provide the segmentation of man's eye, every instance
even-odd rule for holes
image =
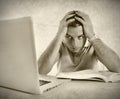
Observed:
[[[66,38],[71,39],[72,39],[72,37],[67,35],[66,34]]]
[[[72,39],[72,37],[70,36],[67,38]]]
[[[83,39],[84,37],[84,35],[80,35],[82,36],[78,36],[78,39]]]

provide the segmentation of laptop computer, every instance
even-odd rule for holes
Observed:
[[[67,81],[64,80],[58,79],[57,79],[53,77],[42,75],[39,76],[37,62],[35,48],[34,35],[33,28],[33,24],[31,18],[32,17],[24,17],[20,18],[7,20],[1,20],[0,23],[0,86],[3,87],[16,90],[19,91],[34,94],[39,94],[49,90]]]

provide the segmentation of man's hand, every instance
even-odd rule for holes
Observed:
[[[72,12],[67,13],[60,22],[59,29],[58,30],[58,34],[57,35],[64,37],[65,37],[65,36],[67,32],[67,28],[68,24],[76,20],[75,19],[74,17],[75,15],[74,11],[70,11]]]
[[[90,39],[95,35],[94,32],[92,23],[88,15],[82,12],[78,11],[74,12],[76,13],[75,19],[81,23],[82,23],[84,32],[87,38]]]

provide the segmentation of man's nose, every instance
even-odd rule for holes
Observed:
[[[73,49],[74,48],[78,47],[78,41],[79,40],[75,39],[73,41],[72,47],[73,45]]]

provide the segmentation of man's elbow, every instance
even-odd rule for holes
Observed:
[[[46,67],[45,69],[39,68],[38,70],[39,74],[44,74],[44,75],[48,74],[48,70],[47,72]]]
[[[50,71],[50,67],[46,64],[39,64],[38,66],[38,70],[39,74],[48,74]]]

